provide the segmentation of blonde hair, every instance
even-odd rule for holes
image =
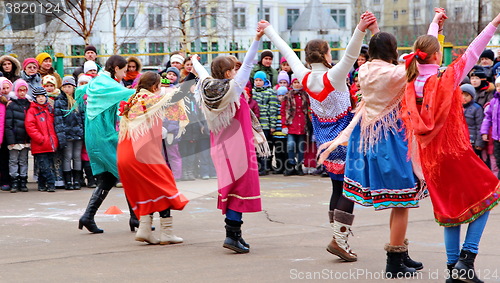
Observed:
[[[412,60],[407,68],[406,73],[407,77],[407,81],[410,82],[414,80],[418,77],[419,73],[417,66],[417,62],[421,64],[428,64],[432,55],[440,51],[440,46],[439,42],[435,36],[429,35],[423,35],[418,37],[414,44],[413,49],[415,53],[418,49],[419,50],[426,53],[427,57],[424,59],[420,57],[415,56]]]

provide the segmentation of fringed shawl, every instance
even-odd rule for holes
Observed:
[[[432,173],[444,157],[451,155],[459,158],[471,145],[465,129],[466,126],[464,118],[462,103],[463,98],[461,90],[455,85],[455,71],[464,69],[464,64],[463,60],[455,60],[439,78],[437,74],[430,77],[425,84],[423,101],[420,109],[416,102],[416,98],[415,87],[413,82],[408,83],[402,104],[401,115],[406,128],[406,134],[410,145],[415,138],[420,149],[419,153],[422,166]],[[415,156],[410,146],[410,156]]]
[[[153,127],[159,124],[161,124],[165,115],[166,108],[172,105],[170,102],[172,97],[170,94],[155,94],[145,89],[141,89],[130,102],[131,103],[128,115],[123,116],[120,122],[119,142],[128,137],[134,142],[144,135]],[[178,89],[172,89],[168,92],[174,92]]]
[[[358,71],[362,95],[365,102],[365,107],[361,121],[361,136],[360,149],[365,152],[369,150],[383,138],[387,138],[387,134],[391,131],[394,132],[398,131],[399,107],[404,91],[406,79],[406,75],[404,65],[396,65],[377,59],[375,59],[370,62],[363,64]]]
[[[213,133],[217,134],[223,129],[230,125],[236,112],[240,106],[240,95],[235,93],[235,81],[231,79],[216,79],[209,77],[199,82],[197,92],[200,93],[203,101],[203,105],[202,110],[205,116],[209,128]],[[264,133],[258,119],[252,111],[250,111],[253,131],[254,141],[257,153],[260,156],[270,156],[271,152]]]

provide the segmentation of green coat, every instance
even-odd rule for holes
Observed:
[[[256,64],[252,70],[251,75],[250,73],[250,78],[253,84],[253,78],[254,74],[258,71],[262,71],[266,73],[267,75],[268,80],[270,81],[272,85],[270,86],[273,87],[277,85],[277,82],[278,74],[277,70],[271,67],[266,67],[260,64]]]
[[[117,162],[118,124],[118,108],[121,101],[127,101],[131,95],[135,93],[135,89],[127,89],[111,78],[109,73],[105,72],[101,72],[97,77],[91,80],[89,84],[77,88],[77,99],[83,94],[87,94],[87,100],[85,126],[85,144],[89,157],[93,173],[95,175],[105,172],[109,172],[118,178]]]

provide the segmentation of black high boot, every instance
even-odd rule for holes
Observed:
[[[19,190],[23,192],[28,192],[27,183],[27,178],[28,180],[27,176],[20,176],[19,178],[18,176]]]
[[[386,277],[391,278],[404,278],[412,275],[416,273],[416,269],[407,267],[403,262],[404,253],[408,251],[406,246],[392,246],[388,244],[384,247],[387,252]]]
[[[304,173],[302,167],[302,163],[300,163],[296,165],[296,169],[297,175],[302,176],[304,176]]]
[[[103,233],[103,230],[98,228],[94,220],[94,217],[97,211],[109,192],[116,182],[116,178],[110,173],[106,172],[99,175],[99,185],[94,191],[90,199],[87,207],[85,212],[79,220],[79,224],[78,228],[81,229],[85,226],[91,233]],[[109,176],[104,174],[109,174]]]
[[[134,212],[131,205],[130,204],[127,199],[127,203],[129,208],[130,217],[129,221],[129,225],[131,232],[135,232],[135,228],[138,228],[139,226],[139,221]]]
[[[225,219],[226,225],[225,224],[226,234],[226,238],[222,247],[230,249],[236,252],[237,253],[247,253],[249,252],[249,248],[245,246],[240,242],[241,238],[241,226],[242,222],[233,221],[228,219]]]
[[[74,190],[80,190],[81,188],[82,178],[83,174],[82,170],[72,170],[73,187]]]
[[[423,265],[421,262],[415,261],[409,257],[408,251],[406,251],[405,253],[404,251],[403,262],[407,267],[414,268],[417,270],[419,270],[423,269]],[[405,239],[404,241],[404,245],[408,248],[409,243],[408,239]]]
[[[11,181],[12,180],[10,192],[13,193],[17,193],[17,192],[19,189],[19,176],[17,177],[11,177]]]
[[[70,171],[63,171],[63,178],[64,182],[65,190],[73,190],[74,188],[72,181],[72,172]]]
[[[454,267],[455,272],[454,273],[458,277],[455,279],[459,279],[464,282],[473,283],[482,283],[483,281],[479,279],[476,275],[474,268],[474,262],[477,254],[466,250],[461,250],[460,256],[458,261]]]
[[[288,159],[285,163],[285,170],[283,174],[285,176],[289,176],[296,175],[298,174],[295,168],[295,165],[290,162]]]
[[[444,282],[449,283],[457,283],[462,282],[461,280],[453,279],[452,277],[453,271],[453,267],[454,269],[455,264],[447,264],[447,268],[446,281]]]

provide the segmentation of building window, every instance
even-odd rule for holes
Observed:
[[[242,29],[246,28],[246,19],[245,8],[234,8],[233,13],[233,24],[235,28]]]
[[[394,19],[398,19],[398,12],[399,11],[395,10],[393,12],[393,17]]]
[[[210,11],[211,27],[213,28],[217,27],[217,8],[211,8]]]
[[[299,17],[300,11],[299,9],[287,9],[287,29],[291,29],[293,25],[297,19]]]
[[[462,17],[463,11],[463,7],[455,7],[454,10],[455,19],[460,19]]]
[[[294,49],[300,49],[301,47],[300,42],[292,42],[291,44],[291,48]],[[301,59],[301,52],[299,51],[294,51],[298,58]]]
[[[260,7],[258,8],[257,9],[257,17],[258,17],[257,21],[261,21],[259,20],[263,19],[267,21],[270,22],[270,8],[264,8],[263,10],[263,14],[261,19],[260,11]]]
[[[402,16],[403,15],[407,14],[407,10],[403,9],[401,12]]]
[[[262,44],[262,48],[265,49],[271,49],[271,41],[263,41]]]
[[[206,7],[201,7],[200,10],[200,26],[203,27],[207,27],[207,11]]]
[[[331,51],[332,59],[333,60],[339,60],[339,51],[337,50],[333,50]],[[331,49],[332,48],[338,48],[339,46],[339,42],[330,42]]]
[[[71,45],[71,55],[75,56],[78,55],[84,55],[85,45]],[[85,60],[84,58],[72,58],[71,61],[71,65],[74,66],[82,66]]]
[[[374,0],[373,3],[376,4],[380,4],[380,0]]]
[[[208,50],[208,43],[206,42],[201,42],[201,51],[203,52],[207,52]],[[207,62],[208,58],[207,54],[205,53],[200,55],[201,59],[201,63],[203,64],[203,63]]]
[[[127,29],[130,28],[134,28],[135,26],[135,7],[121,7],[120,9],[122,17],[121,22],[121,28]]]
[[[219,51],[218,48],[218,42],[212,42],[211,45],[211,51],[215,52]],[[213,53],[212,55],[212,59],[217,57],[218,55],[217,53]]]
[[[163,53],[164,51],[164,46],[163,42],[150,42],[148,46],[149,48],[149,53]],[[162,65],[164,56],[160,55],[156,56],[149,56],[149,64],[152,65],[157,66]]]
[[[381,12],[374,12],[374,15],[377,19],[379,22],[381,19]]]
[[[149,29],[160,29],[162,26],[162,12],[160,7],[149,7],[148,10],[148,15]]]
[[[420,9],[415,9],[414,12],[414,18],[416,19],[420,18]]]
[[[345,28],[346,26],[346,10],[344,9],[331,9],[330,11],[331,15],[335,21],[339,26],[339,28]]]
[[[137,44],[135,43],[123,43],[122,45],[121,43],[120,50],[121,54],[134,54],[138,53],[137,46]]]

